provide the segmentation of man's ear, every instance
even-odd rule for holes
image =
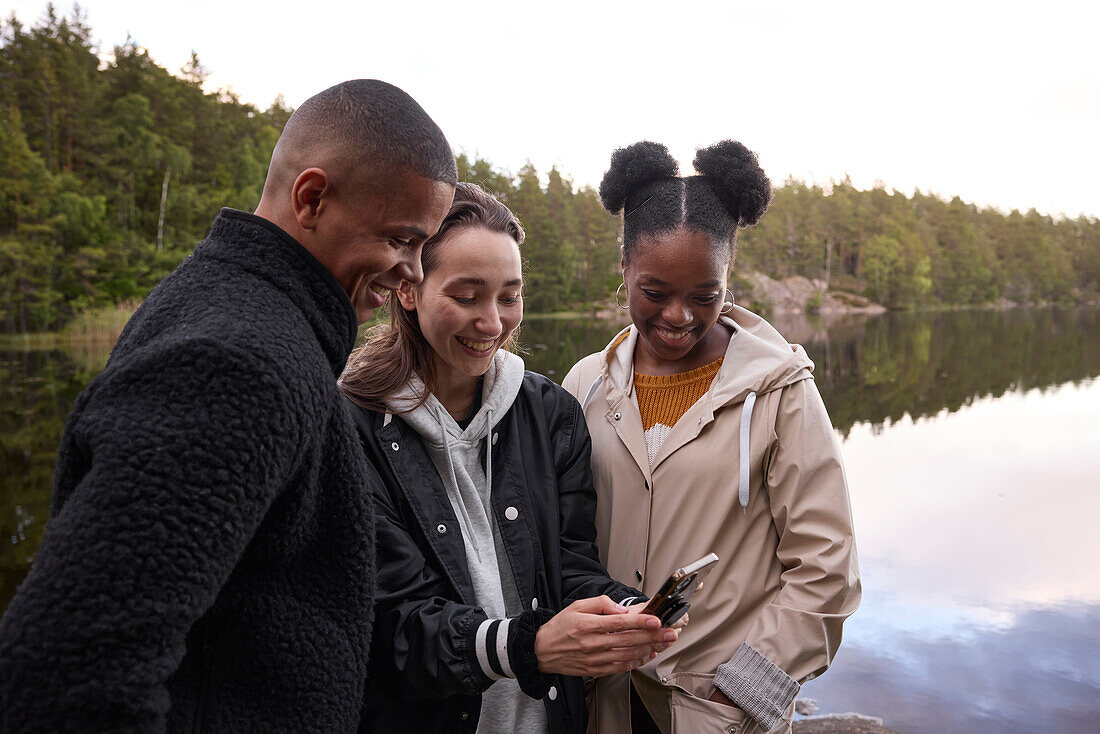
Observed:
[[[327,199],[331,196],[332,190],[328,177],[324,170],[314,167],[302,171],[295,180],[292,189],[292,204],[295,218],[299,226],[305,230],[311,230],[316,228],[319,218],[327,203]]]
[[[401,306],[407,311],[414,311],[416,308],[416,287],[406,280],[402,280],[399,286],[395,292],[396,297]]]

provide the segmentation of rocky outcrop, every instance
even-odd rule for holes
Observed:
[[[744,282],[748,282],[748,292],[737,293],[738,301],[744,304],[751,304],[772,314],[795,313],[847,314],[854,313],[880,314],[885,312],[886,308],[862,296],[841,291],[829,290],[825,281],[818,279],[812,280],[803,276],[792,276],[779,281],[756,271],[741,275]]]
[[[881,719],[857,714],[831,714],[822,716],[813,716],[793,722],[793,734],[900,734],[894,730],[884,727]]]

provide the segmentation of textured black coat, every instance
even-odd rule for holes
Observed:
[[[459,526],[441,479],[417,432],[396,416],[385,426],[384,414],[352,408],[368,455],[384,481],[375,485],[378,552],[378,601],[371,663],[372,677],[361,731],[471,733],[477,729],[482,693],[492,682],[477,661],[473,640],[475,630],[488,616],[476,604]],[[569,393],[543,376],[527,372],[514,404],[493,429],[491,503],[523,606],[538,609],[520,617],[527,629],[526,650],[512,653],[530,656],[522,674],[514,663],[521,687],[545,701],[551,733],[584,732],[586,724],[584,689],[580,678],[542,675],[536,670],[532,647],[534,626],[575,600],[606,594],[617,601],[640,593],[609,578],[596,553],[594,520],[596,499],[590,471],[590,438],[578,403]]]
[[[353,344],[357,323],[349,300],[333,277],[287,233],[252,215],[225,209],[192,256],[156,288],[128,324],[103,371],[77,399],[62,439],[51,518],[41,553],[0,624],[0,732],[355,732],[365,687],[373,601],[373,525],[368,486],[379,479],[363,458],[356,430],[334,381]]]

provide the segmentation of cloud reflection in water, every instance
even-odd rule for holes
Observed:
[[[845,643],[827,675],[805,686],[803,696],[818,699],[823,712],[857,711],[882,717],[888,726],[910,734],[949,732],[1094,732],[1100,730],[1100,538],[1095,526],[1100,509],[1100,379],[977,400],[956,413],[873,428],[867,424],[854,425],[844,444],[865,589],[863,607],[845,628]]]

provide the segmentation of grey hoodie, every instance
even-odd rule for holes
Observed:
[[[433,394],[420,406],[409,411],[423,393],[423,382],[416,377],[395,397],[387,401],[386,424],[395,413],[418,433],[442,480],[461,529],[465,553],[477,603],[493,621],[503,619],[496,638],[500,646],[507,640],[509,620],[523,611],[511,568],[491,508],[493,427],[507,412],[519,393],[524,376],[524,362],[516,355],[502,350],[497,352],[484,378],[481,407],[463,430]],[[512,733],[541,734],[549,730],[544,704],[523,694],[514,677],[501,678],[492,670],[479,644],[479,659],[486,674],[497,681],[483,693],[478,734]],[[498,656],[508,674],[506,649],[498,649]]]

